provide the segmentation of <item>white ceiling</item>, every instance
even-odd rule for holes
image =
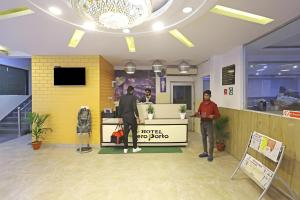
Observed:
[[[271,24],[265,26],[217,15],[206,11],[204,14],[193,17],[184,23],[177,26],[178,29],[192,40],[195,45],[195,48],[187,48],[169,35],[167,31],[136,36],[137,53],[129,53],[123,36],[110,35],[106,33],[88,32],[84,37],[76,49],[69,48],[67,44],[76,27],[56,19],[35,8],[25,0],[1,0],[0,9],[7,9],[26,5],[36,12],[35,14],[11,19],[0,20],[0,45],[6,46],[14,51],[23,52],[32,55],[85,55],[89,54],[98,55],[102,55],[106,58],[114,65],[123,65],[125,61],[130,59],[135,61],[137,65],[147,66],[151,64],[154,59],[163,59],[167,65],[178,64],[183,58],[193,64],[198,64],[206,60],[212,55],[222,53],[233,47],[247,43],[262,35],[271,31],[277,27],[286,23],[299,15],[300,5],[300,0],[237,0],[221,0],[217,1],[218,4],[246,11],[275,19]],[[50,2],[54,5],[63,0],[54,0]],[[173,0],[176,1],[184,1],[187,5],[189,0]],[[216,0],[208,0],[208,3],[214,3]]]

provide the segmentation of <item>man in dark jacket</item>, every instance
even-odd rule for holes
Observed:
[[[214,142],[213,127],[213,120],[219,118],[220,114],[217,106],[214,102],[210,100],[211,96],[211,90],[207,90],[203,92],[203,101],[200,105],[198,111],[194,116],[200,116],[201,120],[201,130],[204,152],[199,155],[200,158],[207,157],[208,157],[208,161],[212,161],[213,159]],[[209,151],[207,151],[207,138],[208,136],[209,144]]]
[[[133,145],[133,153],[141,151],[141,148],[137,147],[137,124],[140,123],[139,119],[139,115],[137,107],[137,100],[136,96],[133,95],[134,88],[130,85],[127,89],[127,94],[122,96],[121,97],[119,103],[119,117],[120,115],[119,123],[123,123],[124,125],[124,153],[128,153],[128,135],[130,130],[132,131]]]
[[[140,102],[149,103],[155,103],[154,97],[151,95],[151,90],[148,88],[146,88],[145,91],[145,96],[143,96],[140,100]]]

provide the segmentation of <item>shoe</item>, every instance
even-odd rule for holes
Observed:
[[[207,160],[210,162],[213,161],[213,156],[208,156]]]
[[[202,152],[204,153],[199,154],[200,159],[201,158],[208,157],[208,153],[206,152]]]
[[[138,152],[142,150],[141,148],[137,147],[138,148],[133,148],[133,153],[134,153]]]
[[[128,151],[128,149],[124,149],[124,150],[125,155]]]

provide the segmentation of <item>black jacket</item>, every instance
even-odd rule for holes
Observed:
[[[136,96],[128,94],[121,96],[119,103],[119,117],[122,118],[124,123],[135,124],[136,124],[136,117],[139,117],[139,115],[137,107],[137,100]]]

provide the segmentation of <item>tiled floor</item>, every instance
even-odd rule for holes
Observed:
[[[33,151],[29,144],[30,138],[26,136],[0,144],[0,199],[9,200],[90,200],[98,199],[111,200],[119,199],[126,200],[168,200],[220,200],[256,200],[261,190],[250,180],[240,173],[238,181],[228,179],[239,162],[227,153],[217,153],[214,161],[210,163],[205,159],[197,158],[201,148],[199,135],[195,133],[189,133],[190,142],[188,147],[183,148],[183,153],[167,154],[117,154],[109,155],[97,154],[97,149],[90,153],[82,154],[77,153],[74,147],[64,146],[44,145],[40,151]],[[271,190],[265,199],[285,199],[277,194],[275,190]]]

